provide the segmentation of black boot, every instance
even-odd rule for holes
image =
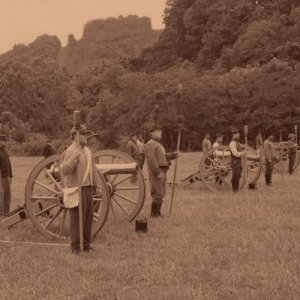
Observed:
[[[163,204],[159,203],[152,203],[151,206],[151,217],[160,217],[161,215],[161,211],[160,213],[161,205]]]
[[[158,215],[157,216],[158,204],[157,203],[153,203],[152,201],[151,208],[151,217],[157,217]]]

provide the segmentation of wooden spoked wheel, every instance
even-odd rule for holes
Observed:
[[[228,146],[221,146],[212,149],[205,154],[202,159],[200,165],[200,172],[201,180],[205,187],[211,191],[231,191],[232,189],[231,182],[232,178],[231,155],[230,150]],[[248,183],[255,183],[258,179],[260,175],[261,171],[261,165],[260,158],[257,154],[256,151],[249,147],[242,146],[243,150],[247,149],[247,179]],[[242,170],[240,184],[240,188],[245,184],[246,180],[245,181],[244,163],[242,163]]]
[[[281,142],[277,144],[275,144],[275,149],[276,155],[278,159],[274,164],[274,171],[278,173],[282,172],[287,173],[289,170],[289,164],[288,149],[287,142]],[[297,151],[296,156],[295,163],[293,167],[293,170],[297,170],[295,169],[299,166],[300,160],[300,155],[299,151]]]
[[[104,171],[103,173],[110,189],[111,206],[108,220],[115,222],[130,222],[134,220],[141,210],[144,204],[146,193],[145,181],[141,170],[137,168],[136,174],[126,174],[118,173],[120,174],[106,175]],[[96,164],[126,164],[135,162],[132,158],[125,153],[117,150],[103,150],[94,153]]]
[[[43,160],[34,167],[27,181],[25,193],[25,202],[27,211],[30,219],[39,232],[48,237],[52,237],[61,239],[65,239],[69,237],[70,229],[70,223],[68,209],[64,208],[62,190],[64,186],[62,178],[61,163],[62,155],[55,155]],[[94,197],[94,215],[92,231],[92,235],[95,236],[97,232],[99,232],[105,223],[109,212],[110,204],[110,196],[108,187],[105,180],[104,176],[100,173],[101,187],[101,196]]]

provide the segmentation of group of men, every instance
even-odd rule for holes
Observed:
[[[262,134],[259,130],[256,139],[256,149],[258,154],[261,158],[264,157],[265,161],[265,181],[267,186],[272,186],[272,175],[274,167],[274,163],[278,161],[273,141],[274,140],[274,136],[272,132],[267,133],[265,141],[263,141]],[[243,167],[243,159],[248,153],[244,150],[243,152],[240,142],[240,131],[236,128],[232,128],[232,139],[229,145],[231,156],[232,179],[231,183],[233,192],[237,192],[239,189],[239,185]],[[296,157],[297,149],[297,145],[296,138],[295,134],[291,133],[288,136],[288,141],[285,147],[286,147],[288,152],[289,166],[289,174],[293,174]],[[210,134],[206,133],[204,139],[202,143],[202,149],[204,154],[214,148],[221,146],[223,141],[223,134],[216,134],[216,140],[213,146],[210,140]]]
[[[92,250],[91,245],[91,235],[93,215],[93,190],[100,194],[100,181],[98,172],[95,169],[95,163],[92,157],[90,148],[88,145],[91,135],[91,131],[87,130],[82,126],[77,131],[74,127],[71,131],[72,144],[67,149],[63,155],[62,166],[63,175],[65,176],[66,186],[70,188],[78,186],[81,186],[82,202],[83,227],[84,251],[88,252]],[[126,151],[137,163],[140,168],[142,168],[146,158],[149,171],[149,179],[152,199],[151,208],[151,217],[161,217],[161,209],[166,190],[166,174],[169,168],[171,160],[177,158],[177,153],[167,153],[161,143],[162,135],[162,131],[158,126],[153,126],[150,130],[151,138],[145,146],[138,134],[132,134],[126,145]],[[71,250],[75,253],[79,253],[80,248],[78,207],[70,208],[70,222]],[[89,175],[85,177],[84,176],[89,165]],[[78,178],[78,171],[82,176]]]

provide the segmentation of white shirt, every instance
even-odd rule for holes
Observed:
[[[237,146],[236,141],[231,141],[229,145],[232,155],[236,157],[241,157],[243,153],[238,151],[237,148]]]

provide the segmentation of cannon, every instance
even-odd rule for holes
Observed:
[[[126,154],[117,150],[104,150],[93,153],[101,182],[101,196],[94,196],[94,217],[92,231],[94,237],[104,225],[106,221],[120,222],[130,222],[136,218],[143,206],[145,200],[146,190],[143,175],[134,160]],[[49,157],[38,163],[33,169],[27,181],[25,191],[25,204],[11,212],[0,224],[2,228],[8,228],[29,218],[38,231],[43,235],[50,238],[61,239],[67,239],[69,235],[69,222],[68,209],[64,208],[63,197],[63,192],[64,182],[61,169],[62,153]]]
[[[231,191],[231,185],[232,169],[230,164],[231,158],[231,154],[229,146],[218,146],[220,147],[213,148],[204,155],[203,156],[200,162],[198,170],[194,173],[183,179],[181,182],[177,183],[178,186],[186,187],[198,181],[202,183],[209,191]],[[258,155],[256,151],[249,146],[241,145],[243,150],[247,150],[247,172],[242,171],[242,177],[240,183],[240,188],[247,182],[250,184],[255,184],[259,178],[261,173],[262,167],[260,155]],[[247,179],[246,181],[245,174],[247,174]],[[244,162],[242,166],[246,166]]]
[[[280,172],[287,173],[289,168],[289,164],[288,153],[289,151],[288,142],[282,141],[284,142],[274,143],[275,150],[277,158],[278,158],[274,165],[274,171],[278,173]],[[293,171],[297,169],[300,163],[300,150],[297,146],[297,150],[295,163],[293,167]]]

